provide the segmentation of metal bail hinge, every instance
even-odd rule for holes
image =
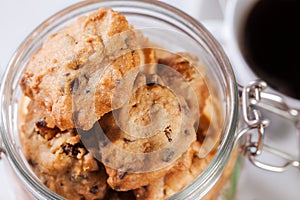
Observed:
[[[242,129],[238,134],[237,139],[243,138],[244,142],[241,146],[241,149],[244,155],[248,158],[250,162],[256,166],[265,170],[276,172],[281,172],[292,166],[300,169],[300,161],[296,159],[292,156],[288,154],[267,145],[264,142],[265,129],[269,126],[269,120],[265,119],[262,115],[260,110],[258,109],[259,107],[269,111],[275,113],[288,119],[293,121],[296,127],[300,128],[300,111],[289,107],[282,98],[276,95],[263,92],[267,88],[267,84],[263,81],[258,80],[250,83],[245,87],[239,87],[239,90],[242,102],[242,112],[244,123],[246,124],[246,128]],[[258,160],[259,155],[261,155],[262,151],[268,152],[275,156],[279,157],[285,161],[284,164],[276,165],[272,164],[268,164]]]

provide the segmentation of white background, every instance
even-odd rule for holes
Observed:
[[[38,25],[50,16],[61,9],[78,1],[79,0],[39,0],[0,0],[0,74],[2,74],[6,67],[9,60],[19,45],[30,32]],[[239,200],[264,200],[268,199],[277,200],[295,200],[300,199],[300,169],[290,169],[284,173],[274,173],[265,171],[252,166],[246,159],[240,177],[236,199]],[[223,46],[228,55],[233,55],[230,51],[230,44],[226,43],[222,37],[222,10],[219,6],[217,0],[163,0],[181,9],[192,16],[197,20],[205,25],[215,36]],[[266,138],[268,142],[294,154],[295,156],[299,157],[297,150],[299,140],[295,129],[288,123],[275,116],[269,115],[272,119],[271,126],[268,130],[269,134]],[[19,199],[30,199],[22,187],[18,182],[8,162],[7,158],[4,156],[0,163],[0,199],[12,200]],[[243,66],[236,69],[243,70]],[[273,161],[271,157],[268,161]]]

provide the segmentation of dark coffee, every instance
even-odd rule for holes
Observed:
[[[270,87],[293,98],[300,99],[300,26],[300,0],[260,0],[253,8],[246,20],[240,37],[242,53],[252,70],[258,77],[267,82]]]

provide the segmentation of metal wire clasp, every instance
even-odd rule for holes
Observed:
[[[238,140],[243,139],[243,143],[241,146],[241,150],[251,163],[258,167],[269,171],[280,172],[284,171],[291,166],[300,168],[300,161],[294,158],[290,155],[274,148],[264,144],[264,137],[266,128],[269,126],[269,121],[263,117],[259,107],[282,116],[293,121],[298,128],[300,123],[300,111],[289,107],[280,96],[264,92],[268,85],[263,81],[257,80],[250,83],[245,87],[240,86],[239,91],[241,99],[241,103],[243,120],[246,125],[246,127],[240,130],[237,136]],[[285,163],[281,165],[268,164],[258,160],[257,158],[260,156],[263,150],[283,159]]]

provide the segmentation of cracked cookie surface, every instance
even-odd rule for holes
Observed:
[[[96,12],[89,15],[80,17],[74,22],[49,37],[31,59],[25,69],[20,84],[24,94],[40,104],[41,108],[47,113],[46,120],[49,127],[57,127],[62,130],[78,127],[86,130],[90,129],[97,120],[106,113],[122,105],[122,98],[112,107],[111,103],[112,93],[118,90],[126,95],[126,90],[131,90],[134,78],[138,71],[138,67],[153,58],[150,51],[148,58],[140,48],[143,42],[140,34],[136,33],[123,15],[108,8],[101,8]],[[126,82],[127,88],[118,88],[120,81]]]

